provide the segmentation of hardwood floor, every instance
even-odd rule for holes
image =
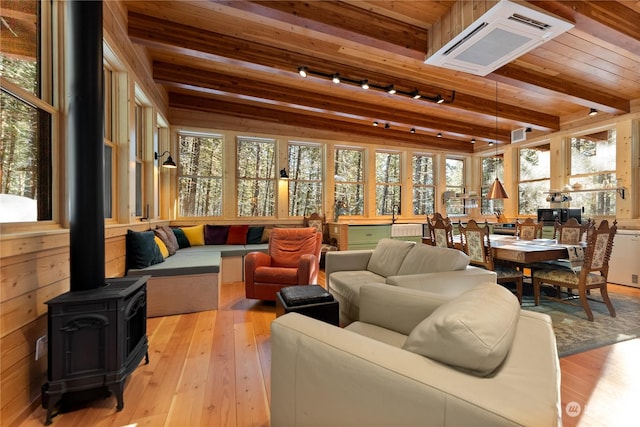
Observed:
[[[92,401],[85,407],[53,417],[53,427],[77,426],[268,426],[270,417],[270,359],[269,326],[275,316],[273,303],[245,299],[243,282],[224,283],[222,288],[221,309],[213,311],[148,319],[148,334],[150,342],[150,364],[138,366],[125,387],[123,411],[115,412],[115,397]],[[637,418],[636,399],[640,392],[640,366],[636,357],[640,352],[640,338],[562,358],[562,409],[572,402],[573,416],[563,413],[563,426],[625,426]],[[42,426],[46,412],[39,406],[21,426]],[[640,289],[612,285],[609,291],[640,296]]]

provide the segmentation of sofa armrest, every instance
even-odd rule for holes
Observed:
[[[458,270],[445,272],[416,274],[412,275],[396,276],[391,276],[386,279],[386,283],[400,287],[420,290],[439,294],[444,297],[451,298],[456,296],[480,284],[488,282],[497,283],[497,276],[495,272],[472,266],[468,266],[465,270]]]
[[[317,284],[318,280],[319,268],[319,261],[317,257],[313,254],[303,254],[299,260],[298,269],[298,285],[302,285]]]
[[[383,284],[370,283],[363,285],[360,289],[360,314],[359,321],[371,324],[403,334],[408,335],[417,325],[431,314],[438,307],[450,299],[441,295],[420,290],[405,288]]]
[[[374,249],[368,250],[359,250],[339,251],[327,252],[325,256],[325,271],[327,282],[330,274],[336,271],[356,271],[367,270],[368,263]]]

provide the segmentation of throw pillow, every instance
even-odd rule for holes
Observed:
[[[270,237],[272,230],[271,228],[267,228],[265,227],[262,234],[261,241],[260,243],[268,243],[270,239]]]
[[[384,238],[379,240],[371,256],[367,266],[367,270],[384,277],[388,277],[396,275],[407,253],[415,246],[415,242]]]
[[[136,269],[145,268],[158,263],[163,262],[164,259],[158,246],[155,241],[155,236],[152,230],[141,232],[136,232],[128,229],[126,237],[126,259],[127,269]]]
[[[165,259],[169,256],[169,252],[168,249],[164,243],[161,238],[156,235],[155,234],[154,239],[154,240],[158,247],[163,258],[164,259]]]
[[[233,245],[243,245],[247,243],[247,235],[249,227],[248,225],[231,225],[229,228],[227,237],[226,244]]]
[[[207,245],[223,245],[227,243],[227,238],[229,231],[229,225],[206,225],[204,229],[204,243]]]
[[[494,283],[484,283],[443,304],[411,331],[404,345],[404,349],[444,363],[477,376],[489,376],[500,366],[510,351],[515,335],[520,313],[520,308],[517,298],[507,289]]]
[[[197,226],[186,227],[182,227],[182,229],[189,242],[190,246],[201,246],[205,244],[204,231],[204,225],[195,225]]]
[[[262,235],[265,228],[264,226],[251,226],[248,228],[247,235],[247,239],[246,243],[249,244],[258,244],[262,243]]]
[[[173,232],[169,229],[168,231],[161,227],[157,227],[154,231],[155,235],[161,240],[166,247],[168,252],[169,256],[174,255],[179,247],[175,236]]]
[[[184,232],[181,228],[172,228],[175,237],[179,247],[179,249],[190,247],[190,244]]]

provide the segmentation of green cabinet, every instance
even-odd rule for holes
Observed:
[[[373,249],[381,238],[390,238],[390,226],[385,224],[381,225],[350,225],[348,229],[348,249],[352,250],[355,249]]]

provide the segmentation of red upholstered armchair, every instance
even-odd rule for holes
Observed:
[[[283,287],[313,284],[317,283],[322,236],[314,227],[307,228],[274,228],[271,233],[269,241],[268,254],[260,252],[251,252],[245,256],[245,289],[247,298],[275,301],[277,292]]]

